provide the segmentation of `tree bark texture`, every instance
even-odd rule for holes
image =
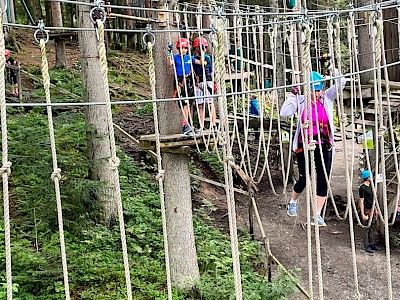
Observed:
[[[55,42],[56,50],[56,67],[63,68],[65,68],[67,65],[66,50],[65,45],[65,41],[62,37],[60,38],[56,38]],[[51,2],[51,7],[52,25],[55,27],[63,27],[63,21],[62,16],[61,3],[59,2]]]
[[[167,153],[163,153],[162,156],[163,167],[165,171],[164,181],[167,229],[169,253],[169,258],[171,270],[171,280],[173,285],[182,288],[188,288],[193,286],[194,281],[199,278],[199,273],[193,228],[191,192],[190,180],[188,166],[189,159],[186,155]],[[166,57],[166,52],[168,41],[168,35],[164,33],[155,33],[155,39],[154,52],[156,79],[157,83],[157,98],[171,98],[174,88],[174,75],[173,66],[167,66]],[[176,100],[158,104],[158,114],[161,134],[173,134],[181,131],[181,110]],[[171,34],[174,45],[177,38],[177,34]]]
[[[91,179],[101,181],[104,185],[104,189],[97,192],[96,197],[101,206],[100,221],[107,225],[111,225],[115,219],[117,212],[117,203],[115,197],[115,188],[113,184],[113,173],[110,167],[109,160],[111,156],[110,148],[109,131],[105,104],[100,106],[86,106],[85,112],[87,129],[88,151],[88,158],[91,166],[90,173]],[[101,102],[105,101],[105,93],[103,81],[100,68],[100,63],[98,55],[96,34],[92,31],[80,31],[78,36],[79,40],[82,70],[83,90],[83,99],[89,102]],[[84,5],[78,5],[78,26],[90,28],[93,25],[89,17],[90,6]]]
[[[368,69],[373,68],[374,64],[373,51],[373,39],[370,33],[370,29],[368,23],[368,12],[360,12],[356,17],[356,19],[361,19],[359,25],[362,26],[357,26],[358,44],[358,49],[359,51],[358,56],[358,60],[360,71]],[[374,71],[362,73],[360,75],[361,84],[368,84],[369,80],[374,80]],[[373,5],[376,2],[372,0],[361,0],[357,2],[357,6]]]

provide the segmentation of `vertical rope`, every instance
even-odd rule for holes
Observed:
[[[128,300],[132,300],[132,293],[130,273],[128,255],[126,242],[125,227],[124,222],[122,200],[121,198],[118,165],[119,167],[119,159],[116,154],[116,149],[114,131],[110,98],[108,80],[108,70],[106,52],[104,40],[104,25],[101,20],[97,19],[96,24],[99,30],[98,50],[100,59],[100,63],[103,80],[108,124],[111,155],[110,162],[110,167],[113,172],[113,177],[116,195],[115,195],[117,203],[118,215],[121,239],[126,285]]]
[[[310,154],[311,172],[307,180],[311,179],[309,187],[311,190],[309,193],[309,197],[311,197],[310,202],[315,204],[312,207],[315,226],[314,228],[315,234],[315,238],[317,262],[318,285],[319,295],[319,299],[324,300],[323,291],[322,268],[320,245],[319,229],[317,217],[318,214],[317,209],[316,180],[315,151],[316,146],[315,143],[313,131],[312,114],[312,105],[317,105],[311,101],[311,92],[308,96],[305,92],[306,110],[306,124],[309,128],[307,142],[308,143],[307,148],[305,152]],[[306,37],[306,41],[304,45],[303,68],[307,75],[305,76],[311,76],[311,68],[310,45],[312,28],[306,25],[305,32]],[[309,90],[311,85],[307,82],[305,90]],[[308,169],[308,165],[307,156],[306,161],[306,169]]]
[[[354,230],[353,217],[353,212],[351,207],[351,203],[353,198],[353,196],[348,185],[347,192],[348,204],[347,204],[349,216],[348,217],[349,221],[349,225],[351,246],[352,259],[353,271],[354,282],[355,292],[355,299],[360,299],[360,295],[358,279],[358,275],[356,255],[355,242]],[[346,161],[346,181],[349,186],[350,181],[348,180],[349,174],[348,175],[349,169],[347,163],[346,140],[345,134],[344,130],[345,130],[343,122],[342,121],[341,127],[343,142],[343,146],[345,151],[344,154]],[[354,37],[352,32],[352,26],[354,26],[354,14],[350,12],[348,21],[349,25],[349,34],[348,32],[350,42],[349,46],[351,49],[351,43]],[[340,48],[340,36],[338,43]],[[340,51],[335,54],[340,55]],[[338,61],[340,62],[340,57],[338,57]]]
[[[379,132],[378,137],[381,156],[380,160],[381,160],[380,172],[382,173],[383,178],[383,182],[382,186],[383,188],[382,195],[384,217],[385,240],[386,260],[387,290],[388,288],[388,299],[391,300],[393,299],[392,288],[390,252],[390,242],[389,238],[388,217],[388,210],[386,188],[386,174],[384,150],[384,140],[386,129],[383,123],[383,118],[381,117],[379,121]],[[377,83],[375,86],[377,89],[378,95],[377,99],[379,104],[378,107],[382,117],[383,108],[382,103],[382,76],[381,71],[382,49],[381,45],[382,41],[381,39],[383,30],[383,23],[381,17],[381,12],[379,12],[379,17],[375,21],[377,32],[374,40],[375,44],[375,67],[377,67],[375,75],[374,74]]]
[[[303,52],[302,61],[304,73],[303,74],[305,83],[304,88],[305,109],[306,117],[305,121],[303,124],[303,128],[307,128],[310,126],[309,122],[312,108],[311,109],[310,75],[311,71],[310,50],[310,46],[311,30],[307,24],[303,24],[304,26],[305,41],[303,43]],[[309,291],[311,299],[313,299],[313,283],[312,260],[312,246],[311,225],[310,227],[311,219],[311,198],[309,184],[306,187],[306,204],[307,214],[307,225],[308,266],[308,277]],[[305,147],[304,152],[306,168],[306,182],[310,183],[309,153],[309,147]],[[307,144],[308,137],[304,136],[303,141]],[[302,116],[298,114],[298,118],[301,120]],[[312,124],[310,129],[312,131]]]
[[[217,33],[218,39],[217,50],[216,83],[217,81],[218,90],[221,94],[221,98],[219,102],[222,140],[222,144],[224,163],[224,168],[225,186],[227,198],[227,204],[228,212],[232,254],[233,264],[233,269],[235,284],[235,292],[237,300],[241,300],[242,298],[241,276],[238,243],[235,206],[234,195],[232,169],[232,160],[234,159],[232,155],[232,149],[230,148],[230,144],[228,115],[226,91],[226,87],[224,83],[225,68],[224,67],[225,63],[224,51],[223,24],[222,19],[217,19]]]
[[[70,299],[68,272],[63,226],[63,221],[61,199],[60,186],[61,174],[61,170],[62,169],[58,168],[54,129],[52,111],[50,104],[47,108],[48,121],[49,133],[52,157],[53,171],[50,178],[54,181],[55,192],[56,198],[57,212],[59,232],[60,242],[64,284],[65,294],[66,300]],[[46,53],[46,43],[42,38],[40,41],[40,46],[42,62],[42,70],[43,84],[45,93],[46,103],[51,104],[50,85],[50,78],[48,68],[48,63]]]
[[[5,78],[4,74],[5,64],[5,57],[4,53],[5,49],[4,32],[0,29],[0,104],[1,124],[2,146],[2,166],[0,169],[2,175],[3,191],[4,220],[5,240],[6,271],[7,300],[12,300],[12,275],[11,252],[10,226],[9,203],[9,193],[8,178],[11,173],[11,162],[8,161],[8,148],[6,106],[5,91]],[[2,19],[0,17],[0,28],[3,28]]]
[[[167,230],[166,223],[165,202],[163,182],[164,178],[164,171],[162,167],[162,158],[160,146],[160,136],[158,120],[157,102],[153,101],[153,110],[154,123],[156,139],[156,145],[157,161],[158,171],[157,180],[158,178],[161,207],[162,225],[164,237],[165,261],[166,267],[167,285],[168,295],[168,299],[172,300],[172,290],[170,268],[169,251]],[[153,100],[157,100],[156,90],[156,86],[155,67],[153,53],[153,45],[150,41],[147,47],[148,48],[149,64],[149,71],[151,92]]]

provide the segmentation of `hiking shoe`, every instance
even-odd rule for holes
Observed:
[[[377,244],[372,244],[368,246],[370,247],[370,249],[374,251],[378,251],[381,249],[375,245]]]
[[[291,217],[296,217],[297,215],[297,202],[290,203],[290,201],[287,206],[287,214]]]
[[[182,132],[183,135],[188,135],[186,136],[192,137],[193,135],[191,128],[188,124],[184,124],[186,125],[183,125]]]
[[[317,217],[317,222],[318,226],[323,227],[327,226],[323,218],[319,215]],[[309,223],[313,226],[316,224],[314,223],[316,222],[312,221]]]
[[[375,252],[371,249],[370,245],[364,245],[364,248],[365,252],[369,253],[373,253]]]

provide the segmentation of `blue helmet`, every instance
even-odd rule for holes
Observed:
[[[323,80],[323,76],[317,72],[316,71],[312,71],[310,77],[310,81],[315,83],[311,83],[310,86],[310,90],[313,91],[318,91],[323,89],[324,87]]]
[[[366,179],[370,177],[371,175],[370,171],[368,170],[363,170],[361,174],[362,179]]]

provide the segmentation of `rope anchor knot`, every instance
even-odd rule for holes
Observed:
[[[10,162],[6,162],[0,169],[0,173],[2,174],[6,172],[7,172],[8,176],[11,174],[11,169],[12,163]]]
[[[58,168],[54,170],[51,175],[51,179],[54,181],[56,177],[59,180],[61,180],[61,170],[62,169]]]

